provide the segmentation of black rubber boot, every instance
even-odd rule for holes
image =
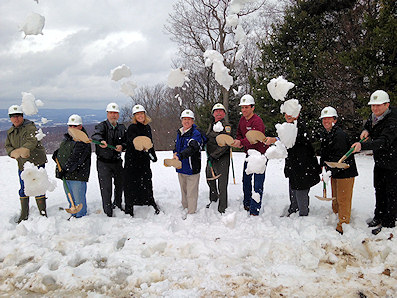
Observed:
[[[160,210],[157,204],[155,203],[152,205],[155,210],[155,214],[159,214],[160,212]]]
[[[37,207],[38,207],[40,215],[47,217],[46,208],[46,197],[42,198],[38,198],[38,199],[36,198]]]
[[[29,211],[29,197],[22,197],[20,198],[21,208],[21,213],[19,218],[17,222],[19,224],[21,221],[26,220],[28,219]]]

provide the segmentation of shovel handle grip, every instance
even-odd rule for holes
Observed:
[[[90,141],[93,143],[99,145],[103,145],[100,141],[92,140]],[[116,150],[116,147],[108,144],[107,147],[108,148]]]
[[[351,155],[354,150],[354,147],[351,147],[349,151],[338,161],[338,163],[342,163],[345,160]],[[361,143],[367,138],[364,137],[358,142]]]

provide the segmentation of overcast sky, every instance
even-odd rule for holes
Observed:
[[[105,108],[107,103],[114,101],[123,106],[131,99],[120,91],[120,81],[116,82],[110,79],[110,71],[121,64],[129,66],[132,72],[132,79],[138,86],[151,85],[166,81],[171,66],[171,59],[175,57],[177,52],[176,46],[164,32],[164,25],[176,0],[92,0],[76,1],[54,0],[39,0],[38,4],[33,0],[0,0],[0,17],[0,109],[6,109],[12,104],[21,104],[21,92],[30,92],[45,103],[42,108]],[[24,40],[24,33],[18,30],[32,11],[45,17],[44,35],[29,35]]]

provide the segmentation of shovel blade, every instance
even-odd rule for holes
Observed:
[[[215,180],[219,178],[222,174],[220,174],[209,178],[206,179],[208,180]]]
[[[336,197],[329,198],[318,196],[316,195],[315,197],[320,200],[325,201],[331,201],[336,199]]]
[[[334,162],[330,162],[326,161],[325,163],[330,167],[333,168],[337,168],[346,169],[350,167],[351,166],[345,163]]]
[[[84,205],[80,204],[76,206],[72,206],[71,208],[65,209],[68,213],[74,214],[78,213],[82,208],[83,206]]]

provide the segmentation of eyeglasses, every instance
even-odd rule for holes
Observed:
[[[77,127],[79,125],[69,125],[69,127]]]

